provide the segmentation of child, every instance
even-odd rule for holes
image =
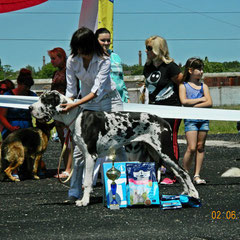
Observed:
[[[186,63],[183,79],[184,81],[179,87],[179,95],[181,103],[186,107],[212,107],[212,100],[210,94],[209,87],[205,84],[200,82],[203,74],[203,67],[204,65],[202,60],[198,58],[189,58]],[[207,133],[209,129],[209,120],[202,120],[184,119],[185,128],[185,132],[187,143],[187,149],[184,156],[183,161],[183,166],[185,170],[189,171],[193,157],[195,156],[195,166],[193,182],[196,184],[206,184],[205,180],[200,178],[200,172],[204,157],[204,150]]]

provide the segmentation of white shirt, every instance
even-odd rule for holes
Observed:
[[[99,57],[95,54],[90,62],[87,71],[84,67],[82,57],[78,56],[73,57],[72,55],[68,57],[66,69],[66,75],[67,83],[66,96],[75,98],[78,95],[77,90],[77,81],[80,80],[81,82],[81,96],[83,97],[87,95],[91,92],[96,94],[98,96],[94,100],[94,102],[98,102],[107,94],[111,92],[116,89],[115,83],[111,80],[110,76],[110,72],[111,66],[109,57],[102,57],[104,58]]]

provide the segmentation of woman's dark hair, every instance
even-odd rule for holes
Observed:
[[[32,76],[32,72],[29,70],[25,68],[22,68],[19,73],[18,77],[17,78],[17,83],[19,84],[23,84],[27,86],[31,87],[34,83]]]
[[[15,88],[15,86],[13,82],[9,79],[5,79],[5,80],[0,81],[0,94],[3,94],[8,91]]]
[[[108,29],[104,28],[100,28],[96,30],[95,35],[98,40],[99,35],[102,34],[106,33],[111,35],[110,31]]]
[[[184,68],[183,81],[187,82],[188,80],[189,82],[190,76],[189,69],[203,69],[204,65],[204,63],[202,59],[195,57],[191,58],[189,58],[186,63]]]
[[[7,85],[8,89],[14,89],[15,87],[14,83],[9,79],[6,79],[4,80],[0,83],[5,83]]]
[[[94,34],[91,30],[85,27],[81,27],[81,28],[74,32],[70,44],[71,49],[71,53],[73,56],[74,57],[79,54],[78,50],[81,54],[88,55],[96,54],[100,57],[107,56],[107,55],[104,51],[104,50],[99,43],[98,40]]]

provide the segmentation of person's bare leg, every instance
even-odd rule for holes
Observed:
[[[187,171],[189,171],[190,170],[193,158],[196,152],[197,144],[197,136],[198,132],[196,131],[189,131],[185,133],[186,138],[187,142],[187,149],[184,155],[183,162],[183,168]]]
[[[197,145],[197,150],[196,154],[195,169],[194,176],[196,176],[194,180],[197,181],[199,178],[200,180],[200,173],[202,166],[204,158],[205,150],[205,144],[207,135],[207,131],[200,131],[198,132]]]

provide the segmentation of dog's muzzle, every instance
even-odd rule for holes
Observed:
[[[33,108],[33,106],[29,106],[29,108],[30,114],[32,112]]]
[[[42,117],[38,117],[40,116],[38,114],[34,114],[34,108],[31,104],[31,106],[29,106],[29,110],[32,116],[36,118],[36,120],[37,118],[39,122],[45,123],[51,120],[52,119],[51,116],[46,115]]]

